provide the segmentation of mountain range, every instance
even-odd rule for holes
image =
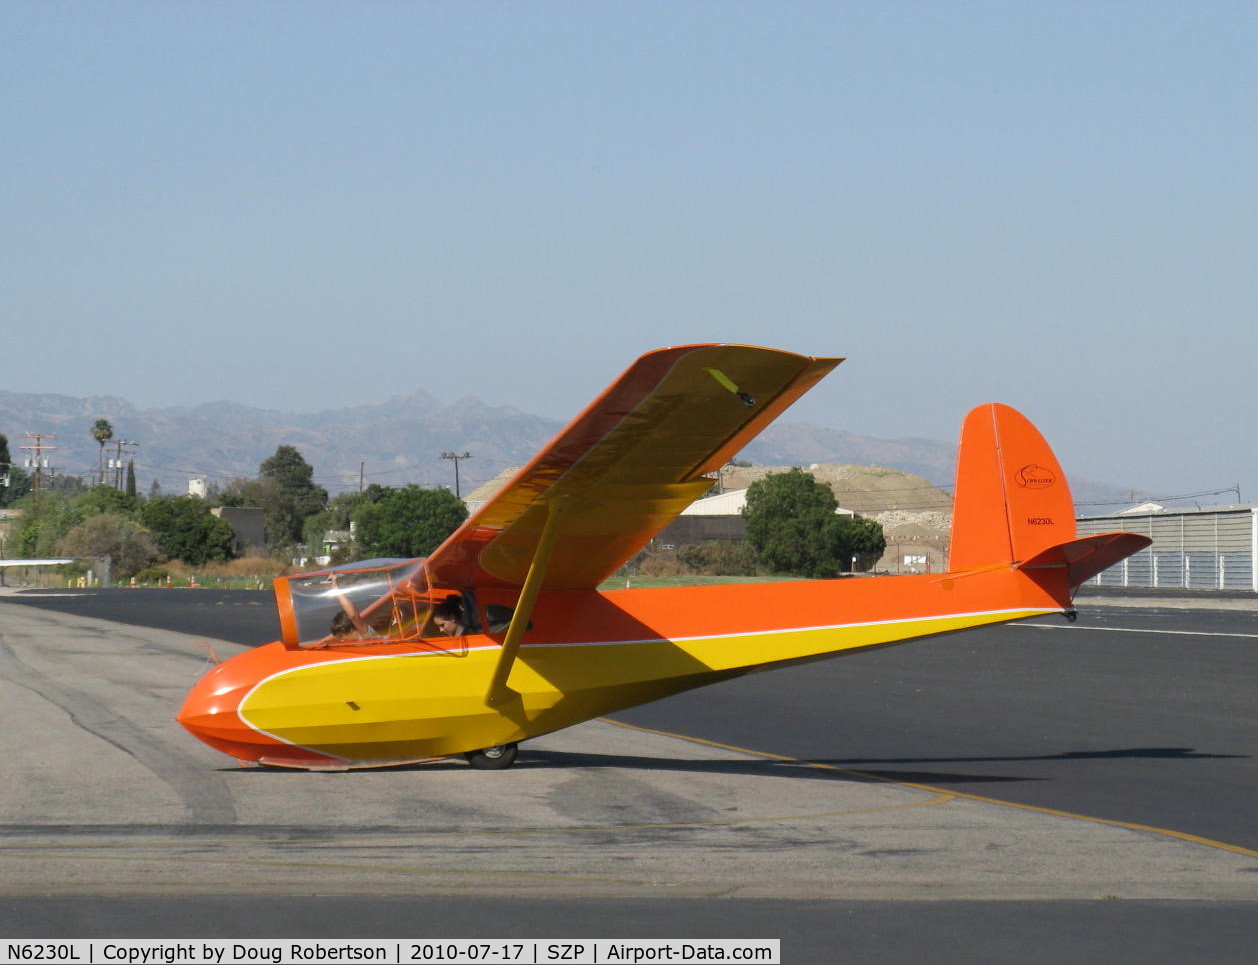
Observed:
[[[139,489],[147,492],[155,481],[167,493],[185,493],[190,479],[202,476],[213,487],[234,478],[256,476],[261,462],[282,445],[294,445],[315,469],[315,481],[333,494],[357,489],[361,481],[399,487],[407,483],[454,488],[456,465],[462,495],[509,467],[523,464],[554,436],[564,423],[505,406],[491,407],[471,396],[447,404],[422,391],[394,397],[384,402],[305,414],[259,409],[225,401],[182,407],[139,409],[123,398],[108,396],[77,397],[0,391],[0,433],[7,435],[13,460],[21,465],[24,447],[37,443],[27,435],[41,434],[47,460],[57,473],[93,477],[101,461],[117,454],[120,439],[139,444],[121,448],[124,458],[134,458]],[[804,423],[784,421],[773,424],[738,455],[740,461],[767,466],[804,466],[828,463],[886,466],[921,476],[936,486],[951,487],[957,448],[951,443],[919,438],[883,440]],[[1072,489],[1078,503],[1128,502],[1132,490],[1072,477]],[[109,420],[115,436],[101,451],[90,432],[97,419]],[[443,452],[471,458],[442,459]]]

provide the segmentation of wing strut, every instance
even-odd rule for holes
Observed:
[[[547,517],[517,603],[505,636],[499,659],[485,696],[486,703],[491,706],[502,704],[519,695],[505,685],[517,655],[522,636],[528,624],[560,530],[560,521],[569,507],[571,497],[566,495],[546,502]]]

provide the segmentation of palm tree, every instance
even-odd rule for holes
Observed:
[[[105,478],[103,463],[103,452],[105,444],[113,437],[113,427],[107,419],[97,419],[91,430],[92,437],[97,441],[100,448],[98,464],[98,483],[103,485]]]

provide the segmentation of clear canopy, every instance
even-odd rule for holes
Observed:
[[[416,559],[377,559],[357,562],[275,580],[275,587],[283,642],[290,647],[326,646],[369,640],[409,640],[421,637],[431,614],[432,603],[424,558]]]

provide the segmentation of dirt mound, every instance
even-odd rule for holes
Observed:
[[[887,467],[840,464],[815,464],[805,470],[833,491],[840,506],[877,521],[882,525],[888,549],[875,568],[891,572],[940,572],[945,568],[952,507],[951,495],[919,476]],[[789,471],[789,467],[746,466],[722,469],[722,484],[726,490],[742,489],[772,473]]]
[[[831,488],[842,507],[867,516],[894,511],[950,514],[952,501],[950,495],[919,476],[886,467],[832,464],[816,464],[805,469],[815,478]],[[789,467],[728,467],[722,471],[722,482],[726,490],[747,488],[752,483],[770,474],[787,471]]]

